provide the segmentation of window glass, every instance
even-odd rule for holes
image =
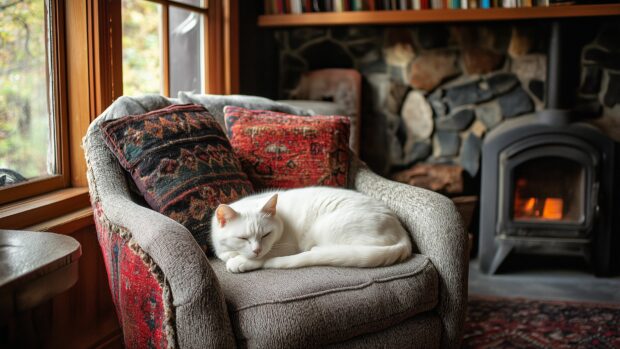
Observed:
[[[203,41],[202,36],[202,15],[198,13],[171,6],[169,18],[169,38],[170,86],[170,96],[176,96],[179,91],[192,91],[198,93],[202,92],[202,80],[204,75],[201,68],[204,66],[201,61],[202,45]]]
[[[56,158],[55,141],[52,130],[54,125],[49,101],[52,92],[50,73],[49,32],[47,28],[47,15],[46,2],[42,0],[25,0],[23,1],[2,1],[0,8],[0,187],[18,183],[31,179],[56,173]]]
[[[122,46],[123,68],[123,95],[135,95],[151,93],[163,93],[162,84],[163,79],[161,34],[162,30],[161,19],[162,6],[148,1],[122,0]]]

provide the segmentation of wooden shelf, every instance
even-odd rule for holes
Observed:
[[[428,10],[382,11],[330,12],[300,14],[268,15],[260,15],[257,24],[261,27],[325,26],[352,25],[374,25],[452,22],[487,21],[522,20],[552,18],[588,17],[603,16],[615,16],[620,15],[620,4],[601,4],[599,5],[570,5],[546,7],[513,8],[472,9],[464,10],[454,9]]]

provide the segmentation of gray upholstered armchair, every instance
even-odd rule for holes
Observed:
[[[120,98],[92,123],[84,140],[91,198],[96,220],[98,237],[108,273],[110,286],[127,347],[167,347],[198,348],[258,347],[262,348],[317,347],[455,348],[460,345],[466,308],[467,288],[467,238],[454,205],[449,199],[429,191],[389,181],[373,173],[357,158],[351,164],[351,188],[384,201],[396,212],[410,233],[417,252],[410,260],[393,266],[371,269],[315,267],[292,270],[262,270],[241,274],[229,274],[221,261],[207,258],[187,229],[175,221],[150,209],[130,190],[128,177],[103,141],[99,126],[102,121],[144,112],[187,101],[154,96]],[[286,109],[284,105],[258,98],[203,96],[201,102],[221,122],[223,104],[235,104],[252,108]]]

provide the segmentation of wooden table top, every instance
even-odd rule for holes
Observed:
[[[81,246],[76,240],[69,236],[51,233],[5,230],[0,230],[0,290],[13,289],[32,280],[54,272],[77,261],[81,255]]]

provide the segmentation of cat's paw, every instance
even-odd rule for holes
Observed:
[[[241,273],[254,270],[260,268],[262,264],[260,261],[250,260],[242,256],[237,256],[229,259],[226,263],[226,267],[229,272],[236,273]]]

